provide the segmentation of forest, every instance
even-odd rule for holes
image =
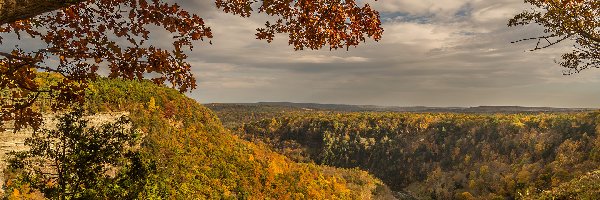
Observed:
[[[117,173],[124,176],[103,176],[103,172],[88,172],[102,175],[89,186],[76,185],[61,194],[54,193],[62,184],[55,184],[56,177],[36,175],[36,164],[32,170],[22,163],[14,163],[5,172],[4,197],[8,199],[37,199],[44,198],[57,199],[61,198],[74,199],[109,199],[116,197],[127,199],[177,199],[190,198],[203,199],[208,198],[229,199],[388,199],[392,197],[391,191],[378,179],[366,172],[358,169],[345,169],[319,165],[312,163],[298,163],[269,149],[267,146],[254,144],[241,139],[222,126],[220,121],[212,111],[180,93],[176,90],[156,85],[149,81],[131,81],[112,79],[99,79],[91,84],[86,94],[85,115],[110,112],[128,112],[132,128],[143,134],[134,161],[125,161],[127,165],[115,166]],[[50,75],[45,79],[36,79],[42,87],[60,79],[60,76]],[[89,147],[67,155],[76,158],[90,153],[93,148]],[[71,179],[82,181],[91,180],[77,174]],[[32,109],[39,110],[43,109],[41,104],[35,104]],[[109,141],[115,139],[110,133],[108,137]],[[82,169],[75,162],[74,169]],[[37,155],[33,155],[33,159],[40,159]]]
[[[86,95],[85,114],[112,112],[128,112],[132,127],[144,135],[132,161],[118,169],[123,176],[98,178],[95,187],[76,190],[78,197],[114,197],[152,199],[195,197],[200,198],[255,199],[273,198],[278,199],[510,199],[592,199],[599,194],[600,176],[597,167],[600,161],[600,112],[496,114],[370,112],[351,112],[312,110],[277,106],[259,106],[216,104],[201,105],[175,90],[155,85],[148,81],[132,81],[108,79],[100,79],[91,84]],[[43,197],[51,198],[58,185],[46,182],[52,180],[36,176],[26,166],[13,164],[5,173],[5,196],[10,199]],[[46,79],[37,80],[43,87],[61,79],[49,73]],[[49,109],[37,103],[32,108],[36,110]]]
[[[2,139],[0,197],[6,199],[329,199],[598,199],[600,192],[600,113],[596,108],[598,76],[581,76],[581,80],[560,79],[547,65],[551,63],[562,68],[562,75],[572,75],[600,67],[600,0],[457,1],[351,0],[212,0],[208,1],[134,0],[0,0],[0,134],[10,137],[8,130],[29,137],[9,144]],[[305,103],[213,104],[201,105],[208,100],[219,102],[252,102],[264,100],[363,103],[374,106]],[[119,116],[95,125],[90,118],[114,114]],[[6,146],[19,145],[19,150],[4,154]],[[507,27],[522,27],[522,32],[511,32]],[[274,43],[283,47],[270,47],[264,43]],[[518,105],[538,106],[525,108]]]
[[[272,115],[274,108],[268,108],[266,113],[258,107],[246,107],[215,108],[218,116],[225,119],[238,115],[256,116],[253,121],[238,121],[237,125],[231,127],[235,133],[248,140],[267,145],[295,161],[347,168],[358,168],[368,171],[388,185],[392,190],[406,193],[417,199],[553,199],[559,198],[594,199],[599,193],[598,165],[600,161],[600,138],[597,134],[600,129],[600,112],[521,114],[394,113],[390,112],[373,112],[289,111],[276,117]]]

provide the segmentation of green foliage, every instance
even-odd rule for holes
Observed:
[[[84,119],[82,110],[76,110],[60,117],[56,129],[44,129],[39,132],[34,132],[31,138],[26,139],[25,144],[31,148],[27,151],[14,153],[9,167],[14,174],[7,187],[8,191],[15,190],[22,191],[25,185],[41,191],[45,197],[53,199],[91,199],[124,198],[131,199],[137,197],[142,190],[150,170],[141,160],[139,154],[133,147],[137,144],[138,136],[132,129],[127,128],[129,120],[122,116],[117,122],[104,124],[100,127],[88,127],[88,121]]]
[[[435,198],[439,199],[462,198],[468,199],[472,197],[477,199],[518,198],[528,194],[535,194],[559,185],[588,172],[597,169],[599,165],[598,154],[600,139],[597,132],[600,127],[600,113],[546,114],[423,114],[397,113],[317,113],[291,114],[241,125],[235,130],[241,137],[267,144],[282,153],[294,152],[289,158],[297,158],[297,155],[306,155],[297,160],[311,160],[317,163],[346,168],[358,167],[368,171],[380,178],[393,189],[398,191],[403,190],[418,198]]]

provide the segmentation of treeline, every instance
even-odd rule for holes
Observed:
[[[334,114],[327,113],[295,114],[244,124],[235,131],[246,139],[268,144],[278,151],[297,161],[313,161],[317,163],[346,168],[358,167],[368,171],[380,178],[394,190],[404,191],[415,197],[427,199],[475,198],[498,199],[531,197],[543,191],[557,187],[598,168],[600,161],[600,137],[596,134],[600,129],[600,112],[571,114],[499,114],[495,115],[459,114],[360,113]]]
[[[310,113],[310,110],[295,107],[275,105],[249,104],[239,104],[217,103],[212,103],[208,104],[202,105],[215,112],[218,116],[224,127],[229,128],[234,128],[242,124],[261,120],[261,119],[277,117],[282,115],[297,114],[306,113]]]

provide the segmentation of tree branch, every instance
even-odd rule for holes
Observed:
[[[16,21],[34,17],[43,13],[52,11],[85,1],[86,0],[0,0],[0,24],[12,23]]]
[[[600,38],[596,37],[591,34],[580,29],[579,30],[578,28],[577,33],[585,37],[586,38],[587,38],[598,43],[600,43]]]

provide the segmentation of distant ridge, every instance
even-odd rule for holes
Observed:
[[[506,106],[488,106],[466,107],[438,107],[416,106],[405,107],[397,106],[358,105],[338,104],[301,103],[285,102],[259,102],[257,103],[214,103],[208,105],[231,105],[254,106],[286,107],[301,109],[333,111],[352,112],[372,111],[375,112],[423,112],[440,113],[444,112],[457,113],[536,113],[577,112],[585,112],[598,110],[598,108],[565,108],[543,107]]]

